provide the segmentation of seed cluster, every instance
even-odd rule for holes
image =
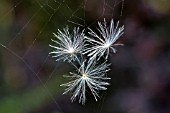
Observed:
[[[57,60],[55,61],[65,61],[70,63],[76,68],[76,72],[72,72],[71,71],[69,75],[64,75],[64,77],[70,78],[71,81],[67,83],[62,84],[61,86],[67,87],[66,88],[63,94],[70,93],[68,92],[72,93],[71,101],[73,101],[77,99],[78,98],[79,103],[85,104],[86,98],[86,92],[87,88],[90,89],[90,90],[96,101],[98,100],[99,96],[99,91],[103,90],[107,90],[107,85],[109,85],[108,81],[109,77],[107,77],[107,73],[110,69],[109,68],[110,63],[106,63],[110,53],[116,53],[116,46],[120,45],[124,45],[122,44],[116,44],[116,41],[123,35],[124,31],[124,26],[119,27],[119,23],[118,21],[115,27],[113,19],[111,20],[110,25],[106,25],[108,24],[104,18],[104,22],[98,22],[98,33],[96,33],[91,29],[89,28],[88,36],[86,35],[85,34],[84,30],[81,31],[78,26],[74,28],[72,33],[69,32],[69,28],[67,27],[62,30],[64,31],[58,30],[57,34],[53,33],[55,38],[56,39],[52,39],[53,44],[48,45],[53,48],[53,51],[49,53]],[[101,59],[102,57],[105,61],[101,64]]]

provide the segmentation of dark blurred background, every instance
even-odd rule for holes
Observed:
[[[38,0],[0,0],[0,75],[0,113],[170,113],[170,0],[127,0],[123,1],[119,0]],[[57,29],[61,29],[67,25],[68,25],[71,30],[74,26],[80,26],[81,29],[89,27],[96,29],[97,21],[103,21],[103,17],[109,22],[112,17],[115,21],[119,20],[121,25],[125,25],[125,33],[119,41],[126,45],[122,47],[118,47],[118,53],[110,55],[109,62],[112,62],[111,70],[107,75],[112,78],[108,87],[108,90],[100,93],[101,97],[98,102],[95,102],[93,97],[89,94],[85,105],[83,106],[77,102],[70,103],[70,95],[62,95],[64,88],[59,85],[68,81],[61,76],[72,70],[72,66],[66,63],[56,62],[48,54],[51,50],[48,45],[51,43],[50,39],[53,38],[52,32],[57,32]]]

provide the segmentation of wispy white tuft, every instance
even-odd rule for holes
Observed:
[[[63,31],[58,30],[58,33],[57,34],[53,33],[55,38],[57,39],[52,39],[52,40],[54,43],[54,45],[48,45],[53,48],[55,49],[49,53],[53,55],[51,56],[56,58],[56,61],[62,60],[63,61],[70,61],[68,62],[76,60],[79,54],[82,54],[82,52],[84,45],[84,34],[83,30],[81,33],[79,30],[79,28],[74,28],[73,33],[70,34],[68,27],[67,27],[63,29]]]
[[[98,22],[99,27],[98,30],[100,34],[101,35],[97,35],[94,31],[90,29],[90,32],[89,33],[93,38],[86,37],[87,41],[92,44],[92,47],[88,48],[85,49],[83,53],[83,54],[87,54],[87,56],[89,56],[91,60],[97,58],[99,60],[103,55],[105,59],[107,59],[110,51],[111,49],[113,53],[117,53],[116,52],[115,46],[120,45],[124,45],[122,44],[115,44],[116,41],[123,35],[124,31],[124,26],[119,27],[119,22],[117,22],[116,26],[114,26],[114,22],[112,18],[112,21],[111,19],[110,26],[107,26],[107,24],[104,18],[104,23]]]
[[[86,98],[86,89],[89,88],[94,97],[97,102],[97,98],[99,98],[98,92],[101,90],[105,90],[107,89],[106,86],[110,84],[107,81],[107,79],[111,79],[107,77],[106,74],[109,69],[108,68],[109,64],[106,64],[106,62],[102,63],[104,64],[96,65],[96,62],[92,61],[87,63],[86,61],[83,61],[77,73],[72,73],[71,71],[69,76],[65,76],[63,77],[67,77],[71,78],[72,81],[69,82],[61,85],[67,87],[65,90],[66,91],[62,94],[65,94],[69,92],[72,92],[73,94],[71,98],[71,102],[72,101],[76,100],[77,97],[79,101],[79,103],[85,104]]]

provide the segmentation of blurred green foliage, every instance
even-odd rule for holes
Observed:
[[[3,113],[22,113],[30,111],[34,109],[37,109],[44,105],[50,101],[55,101],[52,99],[55,99],[53,95],[55,95],[56,96],[61,94],[61,88],[59,88],[61,83],[63,83],[60,81],[63,81],[61,77],[55,77],[50,83],[46,84],[46,85],[45,89],[42,85],[36,87],[32,89],[30,89],[22,93],[17,95],[17,94],[12,95],[4,98],[1,98],[0,105],[0,112]]]

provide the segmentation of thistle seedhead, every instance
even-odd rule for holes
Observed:
[[[118,21],[116,25],[114,28],[114,23],[113,19],[111,20],[110,25],[111,26],[107,26],[107,24],[104,18],[104,23],[98,22],[99,27],[98,30],[100,34],[100,36],[96,34],[93,30],[89,29],[90,31],[89,33],[93,38],[86,37],[87,41],[92,44],[92,47],[90,48],[86,48],[83,53],[83,54],[87,54],[87,56],[89,56],[91,60],[95,59],[99,60],[103,55],[105,59],[107,59],[111,49],[113,53],[117,53],[116,52],[115,46],[122,45],[124,44],[115,44],[116,41],[123,35],[124,31],[124,26],[119,27],[119,23]]]
[[[102,90],[106,90],[107,89],[106,86],[110,84],[106,81],[109,79],[111,79],[106,76],[106,74],[109,69],[108,66],[110,65],[105,63],[98,65],[97,65],[95,61],[92,61],[88,62],[84,61],[79,68],[78,67],[77,73],[72,73],[71,71],[69,76],[63,76],[65,77],[69,77],[73,79],[73,80],[67,83],[60,85],[67,87],[65,90],[66,91],[62,94],[65,94],[69,92],[72,92],[73,94],[71,98],[71,101],[73,101],[77,98],[79,98],[79,103],[80,103],[84,104],[86,100],[86,89],[89,88],[93,95],[96,101],[99,96],[98,93],[98,91]]]
[[[68,27],[67,27],[63,29],[63,32],[59,30],[57,34],[53,33],[55,38],[57,39],[52,39],[52,42],[56,43],[54,44],[56,45],[52,45],[50,44],[49,46],[55,49],[49,53],[53,55],[51,56],[56,58],[56,61],[63,60],[61,61],[66,61],[70,62],[71,61],[75,61],[80,53],[81,55],[84,47],[84,31],[80,32],[79,29],[80,28],[74,28],[73,32],[74,33],[70,34]]]

